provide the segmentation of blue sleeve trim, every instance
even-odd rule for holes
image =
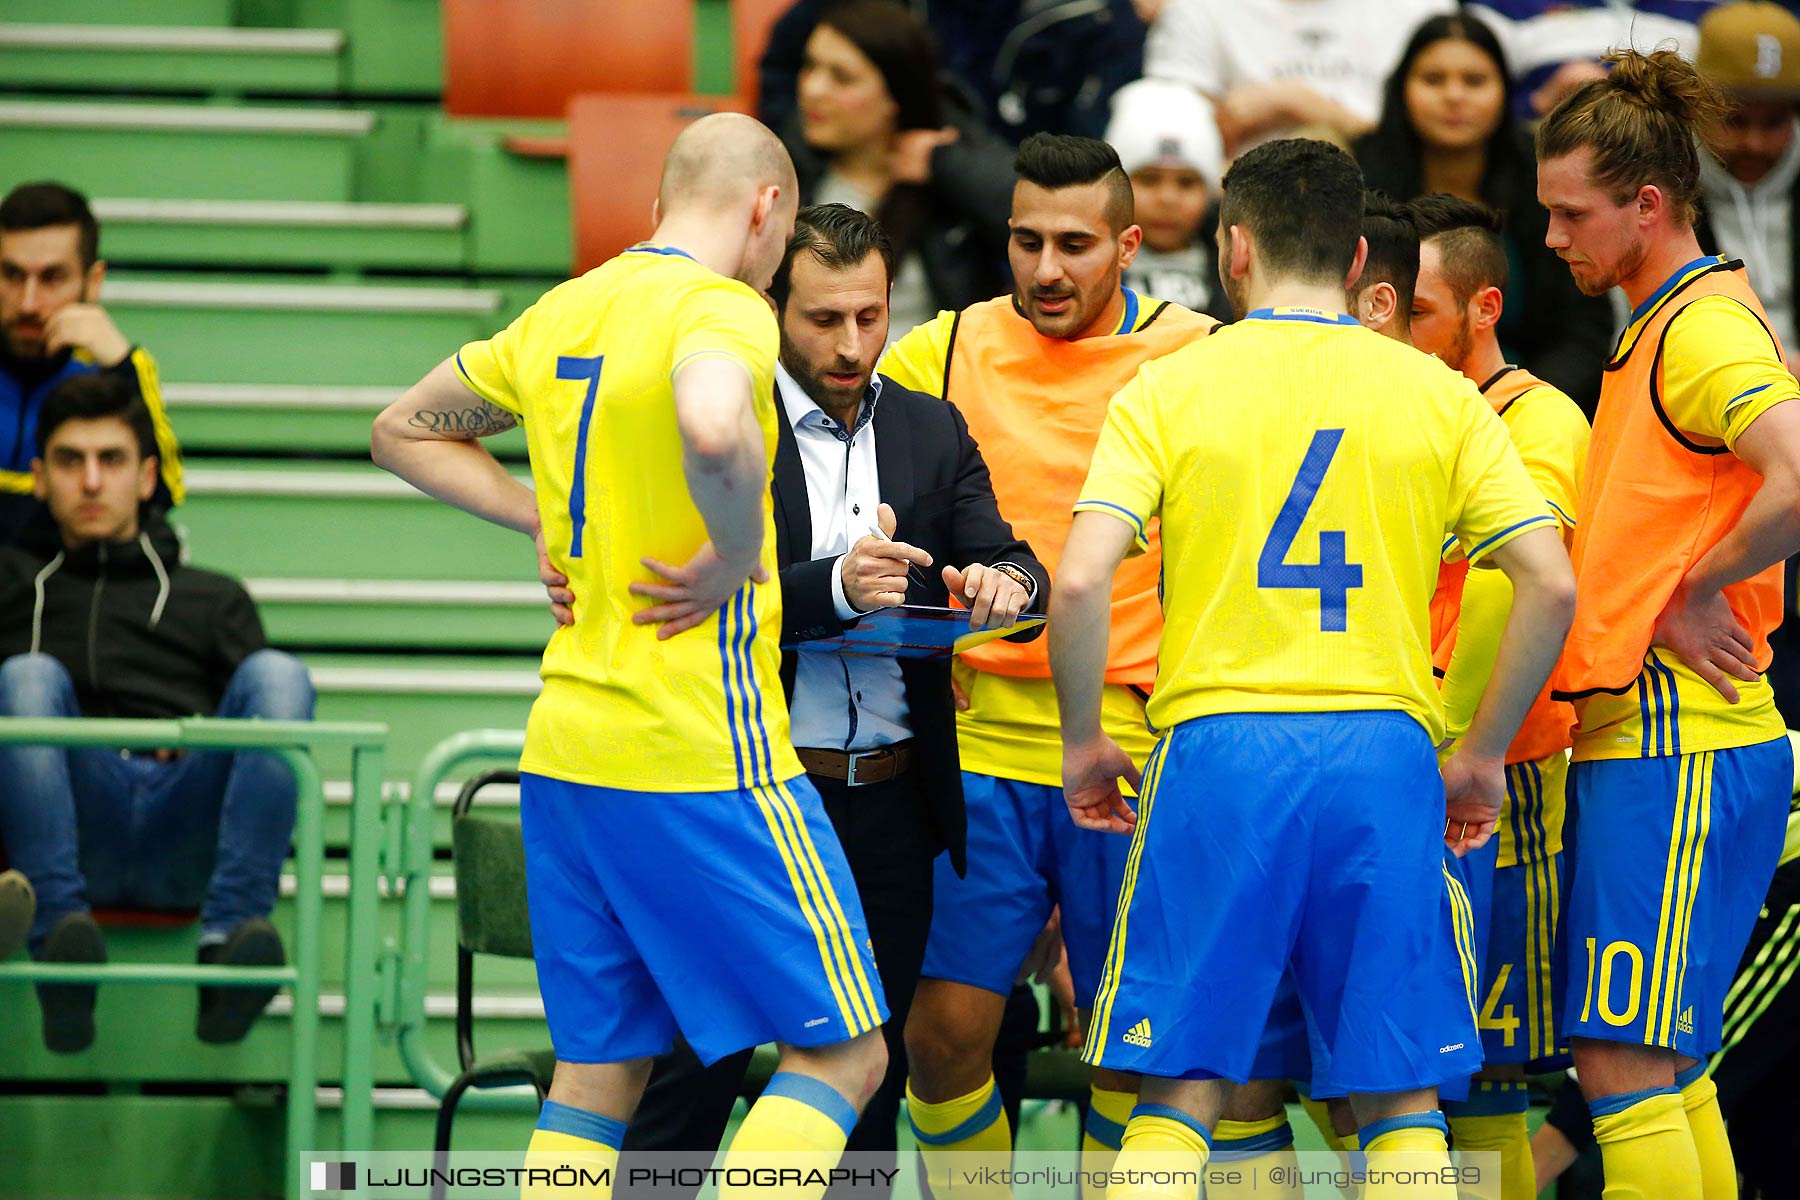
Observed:
[[[828,1084],[815,1078],[788,1071],[774,1073],[763,1091],[764,1096],[784,1097],[806,1105],[828,1117],[848,1136],[857,1123],[857,1113],[850,1101]]]
[[[949,1130],[938,1133],[927,1133],[920,1130],[916,1122],[910,1120],[915,1141],[925,1145],[936,1146],[948,1145],[963,1141],[992,1125],[1001,1116],[1002,1102],[998,1088],[991,1088],[988,1098],[974,1114]]]
[[[1423,1128],[1434,1129],[1448,1136],[1448,1125],[1442,1113],[1434,1110],[1429,1112],[1419,1112],[1403,1114],[1381,1120],[1361,1128],[1358,1135],[1361,1148],[1367,1151],[1375,1139],[1398,1130],[1412,1128]]]
[[[1083,500],[1076,503],[1075,510],[1080,511],[1101,508],[1113,511],[1123,516],[1134,529],[1139,540],[1147,540],[1147,534],[1145,524],[1138,516],[1126,507],[1111,502],[1100,500]]]
[[[1466,557],[1472,562],[1481,555],[1483,551],[1494,545],[1502,539],[1534,525],[1543,524],[1554,524],[1554,518],[1548,515],[1539,515],[1516,523],[1482,541],[1470,550]]]
[[[1679,1089],[1673,1086],[1668,1086],[1615,1094],[1600,1097],[1589,1102],[1590,1115],[1595,1119],[1618,1114],[1646,1100],[1663,1095],[1679,1095]]]
[[[1746,399],[1772,387],[1773,383],[1765,383],[1742,392],[1727,401],[1725,407],[1728,409]]]
[[[1131,1116],[1135,1118],[1142,1116],[1163,1118],[1182,1125],[1198,1135],[1210,1149],[1213,1143],[1211,1135],[1195,1117],[1177,1108],[1165,1105],[1140,1103],[1133,1108]]]
[[[1121,1147],[1125,1126],[1106,1117],[1094,1108],[1090,1107],[1084,1124],[1084,1133],[1106,1148],[1116,1150]]]
[[[1571,517],[1553,501],[1546,500],[1547,505],[1554,511],[1559,519],[1567,526],[1572,528],[1577,525],[1575,519]]]
[[[627,1123],[594,1112],[553,1101],[544,1101],[535,1128],[580,1138],[615,1149],[621,1149]]]

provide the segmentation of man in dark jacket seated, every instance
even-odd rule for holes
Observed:
[[[0,716],[169,718],[200,714],[229,718],[310,719],[314,692],[301,663],[268,648],[254,604],[236,580],[180,564],[177,539],[151,503],[159,479],[154,426],[143,400],[108,373],[85,373],[61,381],[45,400],[36,429],[35,490],[53,519],[41,535],[0,553]],[[101,962],[107,950],[89,903],[168,910],[201,907],[200,962],[242,965],[283,964],[282,941],[269,921],[295,818],[296,787],[288,769],[270,754],[0,746],[0,842],[38,893],[28,946],[39,961]],[[40,985],[45,1041],[53,1052],[80,1051],[94,1040],[92,985]],[[275,990],[202,987],[197,1035],[209,1043],[241,1040]]]

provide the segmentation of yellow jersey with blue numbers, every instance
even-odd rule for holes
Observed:
[[[573,782],[617,789],[662,792],[727,791],[791,778],[802,773],[790,743],[787,712],[779,677],[781,615],[772,503],[765,485],[763,563],[771,582],[746,586],[701,626],[664,641],[630,617],[655,603],[629,594],[630,583],[655,579],[641,558],[685,564],[708,539],[687,487],[671,380],[683,365],[703,356],[723,356],[741,365],[751,380],[755,412],[771,463],[778,434],[772,384],[779,334],[768,304],[747,286],[711,271],[675,248],[644,245],[550,291],[502,332],[464,347],[455,358],[461,378],[477,395],[517,415],[525,427],[540,516],[551,563],[571,580],[575,621],[553,632],[542,659],[544,687],[531,712],[521,769]]]
[[[1000,510],[1053,576],[1111,397],[1145,362],[1203,338],[1217,323],[1211,318],[1125,288],[1119,324],[1108,334],[1071,340],[1041,336],[1007,296],[983,302],[919,326],[894,345],[883,360],[882,371],[907,387],[940,397],[957,406],[982,451]],[[958,658],[954,675],[970,704],[958,714],[958,747],[963,768],[975,773],[1056,787],[1061,783],[1061,734],[1045,638],[1031,643],[992,642]],[[1156,677],[1156,652],[1162,621],[1158,598],[1159,560],[1152,528],[1150,552],[1122,568],[1113,586],[1102,715],[1105,729],[1140,766],[1154,747],[1156,736],[1145,721],[1145,704]]]
[[[1760,485],[1760,478],[1730,452],[1738,437],[1767,410],[1800,394],[1739,265],[1710,256],[1685,265],[1634,312],[1605,375],[1594,430],[1592,466],[1574,551],[1578,582],[1577,618],[1558,676],[1559,693],[1574,701],[1579,718],[1572,754],[1576,761],[1688,754],[1756,744],[1782,736],[1785,728],[1767,681],[1734,682],[1741,700],[1732,706],[1669,650],[1649,645],[1654,621],[1688,569],[1735,525]],[[1767,634],[1780,618],[1780,564],[1725,590],[1735,615],[1751,634],[1760,664],[1768,664]]]
[[[1528,530],[1556,525],[1496,414],[1472,383],[1437,360],[1363,328],[1348,316],[1305,309],[1264,309],[1188,348],[1148,364],[1114,399],[1076,510],[1106,513],[1130,525],[1141,545],[1151,519],[1161,517],[1164,543],[1164,632],[1148,718],[1158,728],[1217,713],[1391,710],[1409,713],[1438,741],[1445,728],[1431,661],[1429,609],[1446,536],[1460,538],[1474,563]]]

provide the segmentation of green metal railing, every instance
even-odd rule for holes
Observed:
[[[411,785],[398,858],[400,879],[391,882],[404,887],[398,1010],[395,1023],[399,1053],[416,1083],[441,1100],[457,1073],[436,1059],[426,1041],[430,934],[429,877],[432,869],[435,802],[437,787],[459,769],[473,763],[516,765],[524,745],[524,732],[491,729],[461,732],[437,744],[422,760]],[[529,1087],[474,1089],[462,1100],[460,1108],[536,1112],[537,1098]]]
[[[321,922],[323,909],[323,790],[313,751],[347,747],[353,760],[341,1117],[343,1149],[364,1150],[373,1147],[372,1108],[374,1041],[379,987],[378,924],[383,754],[388,730],[383,724],[214,719],[146,720],[0,718],[0,744],[132,749],[255,750],[274,754],[291,768],[298,790],[294,840],[297,882],[294,960],[290,966],[257,968],[174,964],[91,964],[23,963],[0,965],[0,978],[42,983],[179,984],[244,987],[287,985],[293,990],[292,1047],[287,1096],[287,1185],[290,1198],[308,1194],[303,1152],[316,1150]]]

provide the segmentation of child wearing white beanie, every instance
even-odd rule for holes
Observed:
[[[1116,94],[1106,140],[1116,149],[1133,185],[1137,221],[1145,236],[1136,259],[1125,273],[1125,284],[1139,292],[1227,320],[1231,318],[1216,271],[1216,251],[1204,231],[1223,169],[1223,146],[1211,103],[1185,84],[1146,79],[1128,85]]]

